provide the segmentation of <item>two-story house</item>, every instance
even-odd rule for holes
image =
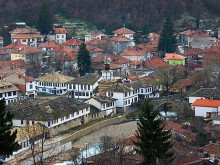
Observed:
[[[70,94],[72,98],[81,99],[87,99],[95,95],[97,87],[98,87],[98,83],[101,79],[101,76],[97,74],[89,74],[75,79],[68,82],[68,88],[69,94]]]
[[[128,59],[132,61],[136,60],[137,61],[146,61],[146,52],[143,51],[136,47],[130,47],[126,50],[125,50],[121,53],[120,54],[121,56]]]
[[[106,38],[107,35],[105,34],[101,31],[91,31],[89,34],[85,35],[85,42],[87,42],[96,38],[102,40],[105,38]]]
[[[45,93],[49,94],[58,95],[63,95],[67,93],[67,83],[75,78],[71,77],[61,74],[58,72],[52,72],[54,73],[44,75],[44,76],[39,77],[38,81],[37,92]]]
[[[44,125],[50,129],[50,134],[54,135],[67,130],[74,127],[85,123],[89,120],[90,106],[90,105],[85,103],[79,102],[73,99],[65,97],[57,97],[59,98],[51,99],[42,99],[32,98],[25,100],[21,100],[6,107],[6,109],[13,113],[14,115],[12,122],[13,122],[13,126],[22,127],[24,127],[28,125],[32,125],[38,123],[40,123]]]
[[[131,30],[124,27],[119,29],[118,29],[114,31],[113,32],[114,36],[117,36],[122,35],[130,39],[131,40],[135,39],[134,38],[134,36],[135,32]]]
[[[74,38],[71,39],[63,43],[63,45],[65,45],[69,47],[74,49],[79,50],[80,45],[83,43],[82,41]]]
[[[47,39],[50,41],[56,41],[58,43],[62,43],[66,42],[67,33],[68,33],[66,29],[64,28],[55,28],[47,35]]]
[[[37,83],[37,79],[35,79],[30,77],[14,74],[10,74],[12,75],[9,75],[3,78],[4,81],[7,81],[12,83],[18,88],[20,92],[23,96],[32,97],[36,97],[37,93],[36,92]]]
[[[18,90],[19,90],[16,86],[9,82],[4,81],[0,81],[0,99],[3,99],[4,98],[6,102],[6,105],[12,102],[16,102],[18,99]]]

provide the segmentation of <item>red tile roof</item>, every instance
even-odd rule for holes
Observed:
[[[184,56],[173,53],[166,53],[165,58],[163,59],[168,60],[183,60],[187,57],[184,57]]]
[[[137,66],[143,64],[141,63],[143,62],[134,60],[133,62],[132,60],[132,65],[133,65]]]
[[[125,50],[121,53],[119,54],[122,56],[142,56],[147,53],[145,53],[145,52],[136,47],[130,47],[126,50]]]
[[[55,42],[56,41],[49,41],[45,42],[39,45],[39,47],[44,48],[55,48],[60,46],[60,44]]]
[[[220,107],[220,100],[216,100],[204,99],[198,99],[191,105],[194,106],[207,107],[211,107],[216,108]]]
[[[189,130],[183,129],[182,126],[183,126],[182,124],[178,124],[173,122],[167,121],[164,125],[164,130],[172,130],[179,133],[180,134],[184,135],[186,139],[186,141],[191,142],[189,141],[195,140],[196,136],[196,134]]]
[[[72,39],[71,39],[63,43],[65,45],[76,46],[80,46],[83,42],[80,40],[74,38]]]
[[[11,44],[4,47],[4,49],[18,49],[23,47],[27,47],[28,46],[23,44],[19,41],[15,41],[17,42]]]
[[[164,59],[159,58],[155,58],[149,61],[146,61],[145,64],[145,68],[152,69],[160,68],[165,67],[171,67],[169,66],[171,65],[166,62],[162,60]]]
[[[105,66],[104,62],[99,62],[101,63],[97,63],[94,65],[92,65],[92,68],[95,70],[105,70]],[[115,70],[113,69],[118,69],[122,68],[122,67],[113,63],[110,63],[110,69]]]
[[[96,63],[105,61],[107,59],[105,58],[110,58],[111,62],[111,63],[118,64],[126,64],[131,62],[130,60],[121,56],[108,54],[101,54],[96,57],[92,59],[92,62]]]
[[[204,60],[220,60],[220,51],[217,51],[213,52],[203,57]]]
[[[195,82],[193,80],[189,79],[183,79],[178,82],[184,87],[186,87],[194,85]]]
[[[14,39],[26,39],[39,38],[43,38],[45,37],[39,34],[17,34],[11,37]]]
[[[118,29],[112,32],[115,34],[134,34],[135,32],[124,27],[119,29]]]
[[[0,50],[0,55],[6,55],[10,53],[4,50]]]
[[[186,155],[183,157],[179,159],[172,162],[171,165],[187,165],[196,164],[196,163],[201,161],[201,157],[196,153],[191,154],[189,153],[190,154]]]
[[[0,61],[0,67],[3,66],[9,66],[13,68],[22,68],[26,67],[26,64],[24,60],[18,59],[18,60],[4,61]]]
[[[78,52],[78,51],[74,49],[64,45],[60,45],[60,46],[55,48],[52,50],[50,51],[53,52],[57,52],[55,53],[64,52],[71,52],[69,53],[74,52]]]
[[[142,50],[146,52],[157,52],[157,48],[158,46],[159,40],[155,40],[151,42],[146,44],[139,44],[135,47],[137,47]]]
[[[57,56],[57,60],[60,61],[76,61],[77,59],[77,54],[71,53],[65,52],[67,53],[63,52]]]
[[[220,49],[220,45],[218,46],[213,46],[207,49],[201,51],[204,53],[212,53],[216,51],[219,51]]]
[[[160,36],[159,34],[153,33],[149,33],[148,37],[146,38],[157,40],[159,40]]]
[[[132,41],[130,39],[122,35],[118,35],[120,36],[115,36],[109,39],[112,41],[123,42],[127,42]]]
[[[193,30],[187,30],[185,31],[184,31],[178,34],[181,34],[186,36],[190,36],[196,32]]]
[[[101,31],[94,30],[96,31],[91,31],[89,34],[94,37],[95,37],[101,34],[105,34]]]
[[[195,33],[191,34],[191,37],[209,37],[211,36],[203,32],[199,31],[195,31]]]
[[[67,34],[68,33],[66,29],[64,28],[54,28],[54,32],[57,34]]]
[[[216,157],[220,157],[220,148],[218,143],[212,143],[210,144],[209,144],[203,147],[203,150],[207,152],[208,154],[218,156]]]
[[[20,54],[26,54],[24,55],[30,54],[43,53],[43,51],[38,48],[34,47],[30,47],[29,46],[21,48],[18,52],[15,53]]]
[[[12,34],[34,34],[38,33],[37,30],[38,29],[24,28],[17,28],[15,29],[10,31],[9,33]]]
[[[30,77],[25,76],[21,76],[21,78],[25,80],[25,82],[30,82],[37,81],[37,79]]]
[[[87,49],[90,53],[95,52],[103,52],[103,49],[101,49],[97,47],[92,47],[94,46],[87,45],[86,47]]]
[[[19,90],[22,94],[25,94],[26,90],[26,86],[22,84],[14,84]]]
[[[183,54],[187,56],[188,55],[198,55],[202,54],[202,49],[197,48],[194,48],[190,49]]]
[[[106,42],[97,38],[94,39],[86,42],[86,44],[93,45],[97,45],[104,44]]]

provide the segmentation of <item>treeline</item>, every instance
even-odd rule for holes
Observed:
[[[182,14],[186,12],[191,14],[191,15],[195,16],[199,13],[197,12],[204,13],[211,11],[216,13],[220,13],[220,4],[218,0],[207,1],[203,0],[171,0],[167,1],[163,0],[108,0],[62,0],[64,1],[56,0],[47,0],[48,4],[52,8],[54,12],[60,12],[64,13],[68,17],[74,17],[90,21],[96,24],[99,29],[107,28],[107,32],[111,32],[112,30],[122,26],[124,24],[129,27],[137,28],[138,29],[142,27],[147,24],[151,30],[159,30],[162,22],[166,16],[170,16],[175,18],[179,18]],[[45,2],[45,0],[0,0],[0,24],[3,24],[15,21],[25,21],[29,24],[34,25],[36,22],[38,13],[42,2]]]

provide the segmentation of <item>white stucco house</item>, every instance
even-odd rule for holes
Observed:
[[[219,115],[220,107],[220,100],[203,99],[198,99],[192,104],[192,108],[195,112],[195,116],[199,117],[210,118],[216,115]]]
[[[116,114],[116,99],[102,95],[96,95],[89,99],[84,102],[94,106],[100,110],[100,115],[98,116],[106,116],[111,114],[112,113]]]
[[[68,33],[66,29],[64,28],[54,28],[53,31],[52,31],[47,35],[47,39],[50,41],[54,41],[58,43],[62,43],[66,42],[67,33]]]
[[[98,85],[98,82],[103,78],[100,75],[96,74],[89,74],[75,79],[68,82],[67,81],[68,87],[68,91],[72,98],[81,99],[88,99],[93,96],[94,96],[96,92],[94,91],[97,89]]]
[[[5,99],[6,105],[12,102],[16,102],[18,99],[18,91],[19,89],[14,85],[10,82],[2,81],[0,81],[0,99],[4,99],[3,98]]]

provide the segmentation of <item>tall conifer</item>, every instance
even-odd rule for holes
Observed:
[[[135,147],[137,152],[142,155],[144,164],[149,165],[163,164],[167,164],[172,161],[174,157],[174,153],[171,151],[172,146],[172,142],[170,140],[171,136],[171,132],[169,131],[165,131],[163,130],[164,126],[162,125],[163,121],[158,110],[153,110],[153,105],[149,103],[149,99],[148,101],[147,99],[141,107],[141,113],[139,117],[140,120],[137,122],[138,132],[136,135],[137,141],[134,141]]]
[[[176,51],[177,47],[177,41],[176,37],[174,33],[175,33],[174,31],[173,24],[172,20],[170,18],[166,18],[165,22],[164,23],[162,28],[162,32],[160,37],[158,46],[158,50],[163,52],[164,54],[167,53],[174,53]]]
[[[80,47],[77,59],[79,72],[80,74],[80,76],[84,76],[86,73],[90,73],[91,71],[91,59],[89,51],[86,48],[86,44],[84,43],[82,43]]]
[[[19,146],[18,142],[15,142],[17,131],[15,131],[11,132],[12,125],[12,121],[13,115],[5,110],[6,106],[5,105],[5,100],[3,99],[1,100],[0,101],[0,164],[2,163],[1,160],[3,160],[11,155],[13,152],[14,151],[18,150],[20,146]]]

